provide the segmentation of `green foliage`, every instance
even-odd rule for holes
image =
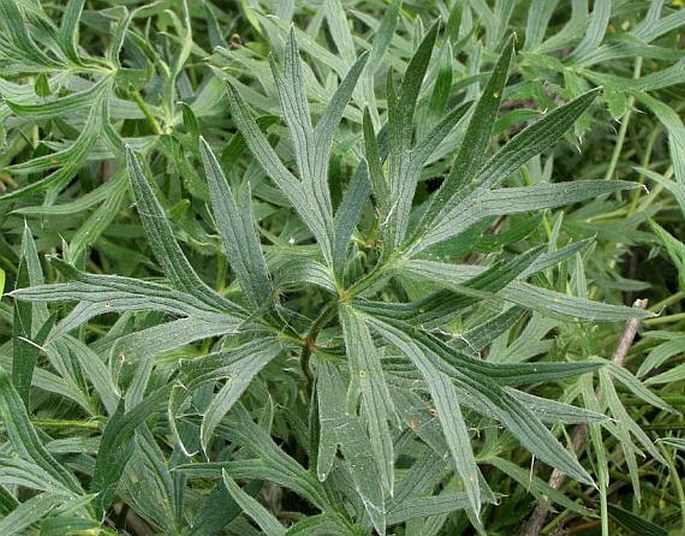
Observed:
[[[536,501],[555,510],[547,531],[588,522],[608,530],[664,534],[685,519],[679,414],[685,377],[682,299],[685,294],[685,156],[682,39],[685,11],[659,1],[588,1],[302,2],[241,1],[225,11],[210,2],[45,2],[0,0],[0,299],[0,533],[80,534],[153,533],[195,536],[218,534],[513,534]],[[623,364],[610,361],[623,322],[636,317],[646,326]],[[590,439],[575,452],[569,440],[574,426],[587,426]],[[547,482],[552,468],[570,477],[562,488]],[[638,294],[654,301],[648,311],[628,307]]]

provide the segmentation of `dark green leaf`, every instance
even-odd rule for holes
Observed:
[[[224,483],[234,501],[240,506],[242,510],[254,520],[264,532],[268,536],[281,536],[285,534],[286,530],[274,516],[263,506],[259,502],[244,491],[235,483],[225,470],[222,470],[222,478]]]
[[[632,533],[639,536],[667,536],[668,532],[663,528],[650,521],[646,520],[641,517],[614,504],[608,504],[608,514],[623,527]]]
[[[497,114],[508,75],[510,64],[514,51],[513,38],[510,38],[505,45],[502,53],[496,64],[471,117],[468,128],[455,158],[452,170],[445,179],[441,187],[433,198],[421,224],[421,228],[429,228],[446,206],[453,204],[452,199],[458,196],[461,190],[470,186],[482,164],[483,158]]]

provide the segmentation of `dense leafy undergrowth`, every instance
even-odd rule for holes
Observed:
[[[685,403],[685,244],[685,130],[681,118],[685,104],[684,11],[677,2],[632,0],[422,1],[345,0],[186,2],[0,0],[0,291],[5,287],[0,312],[0,534],[354,535],[557,534],[681,534],[684,515],[682,410]]]

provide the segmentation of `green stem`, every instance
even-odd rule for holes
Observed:
[[[74,420],[52,419],[34,419],[30,422],[35,426],[43,428],[71,429],[76,428],[90,430],[99,430],[101,427],[99,423],[95,421],[82,421]]]
[[[130,87],[129,92],[133,99],[136,103],[144,115],[151,127],[154,133],[161,136],[163,134],[163,130],[161,126],[157,120],[151,112],[147,105],[139,93]]]
[[[656,431],[660,430],[676,432],[674,431],[685,431],[685,424],[681,424],[673,422],[667,422],[669,423],[649,424],[643,424],[642,427],[645,431]]]
[[[625,216],[626,212],[625,208],[621,208],[613,211],[601,214],[591,217],[586,220],[588,223],[612,219],[617,218],[621,218]]]
[[[673,322],[677,322],[681,320],[685,320],[685,312],[681,313],[654,318],[651,318],[644,321],[644,324],[651,326],[663,324]]]
[[[616,169],[617,164],[623,149],[629,123],[632,115],[635,98],[631,95],[627,100],[627,109],[623,116],[618,136],[610,162],[604,178],[608,180],[612,178]],[[642,57],[637,57],[635,60],[633,75],[633,79],[639,79],[642,65]]]
[[[311,368],[310,362],[311,354],[311,346],[303,346],[300,357],[300,366],[303,373],[306,379],[307,383],[307,393],[311,393],[311,389],[314,382],[314,377],[313,372]]]
[[[337,308],[331,303],[329,303],[323,307],[319,315],[312,324],[305,340],[315,343],[319,333],[335,316],[337,313]]]
[[[6,271],[16,275],[18,271],[17,267],[14,266],[9,260],[4,257],[0,256],[0,268],[2,268]]]
[[[649,194],[638,208],[638,212],[643,212],[653,203],[658,199],[663,189],[662,185],[658,184],[654,189],[650,190]]]
[[[222,294],[225,290],[225,284],[227,268],[227,264],[226,259],[222,254],[217,257],[217,270],[215,282],[215,288],[218,294]]]
[[[600,490],[600,504],[601,526],[601,530],[602,536],[610,536],[609,528],[609,524],[608,505],[606,487],[602,486]]]
[[[649,308],[649,311],[657,312],[669,306],[682,300],[685,296],[685,291],[680,291],[668,297]]]
[[[649,136],[646,148],[641,163],[641,168],[647,169],[650,163],[652,151],[658,134],[661,132],[661,128],[658,127],[653,129]],[[641,194],[642,193],[640,189],[636,189],[632,195],[631,203],[629,208],[628,215],[633,215],[636,211]],[[644,174],[641,173],[638,179],[638,184],[644,184],[645,178]]]
[[[669,404],[673,406],[685,406],[685,395],[679,395],[659,394],[660,398]],[[645,401],[642,399],[634,395],[626,395],[623,393],[621,393],[621,400],[627,405],[643,407],[645,406]]]

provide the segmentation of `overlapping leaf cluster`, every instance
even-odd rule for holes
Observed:
[[[661,467],[672,462],[628,413],[621,396],[625,393],[667,413],[673,409],[626,369],[608,365],[606,349],[592,348],[594,326],[654,314],[590,299],[583,261],[595,262],[594,242],[553,209],[575,205],[607,207],[629,189],[630,218],[640,200],[638,182],[613,180],[619,156],[606,169],[607,180],[552,180],[550,152],[575,135],[590,136],[598,97],[623,121],[637,100],[649,108],[667,128],[673,167],[662,175],[644,166],[639,171],[681,200],[682,124],[671,109],[649,93],[681,82],[683,61],[632,82],[592,67],[635,55],[671,63],[677,55],[653,43],[677,30],[683,11],[662,14],[661,2],[652,2],[643,19],[615,43],[603,41],[611,17],[620,15],[624,4],[576,2],[561,32],[544,39],[557,3],[530,1],[523,39],[510,37],[517,2],[452,3],[427,30],[420,21],[424,7],[393,1],[378,18],[331,0],[305,26],[287,2],[272,15],[258,1],[241,4],[246,44],[226,36],[234,21],[210,4],[162,2],[84,12],[84,0],[70,0],[64,7],[0,0],[4,31],[0,39],[0,114],[5,136],[2,259],[14,289],[0,311],[11,331],[0,349],[0,406],[5,442],[0,449],[0,534],[18,533],[34,525],[46,534],[124,529],[198,535],[264,532],[268,534],[432,534],[496,528],[501,498],[512,491],[491,476],[504,474],[543,503],[551,501],[575,515],[649,523],[607,503],[609,453],[604,451],[602,434],[616,442],[638,501],[641,487],[637,457],[644,451]],[[580,504],[543,481],[549,466],[573,478],[575,489],[598,489],[600,505]],[[678,353],[682,340],[668,330],[638,372],[643,377]],[[564,425],[591,424],[592,451],[582,464],[568,448]],[[682,244],[655,221],[655,233],[682,272]],[[540,77],[564,78],[558,95],[530,90]],[[649,379],[653,384],[682,378],[682,365]],[[372,30],[362,38],[351,32],[348,16]],[[321,43],[322,18],[336,53]],[[552,53],[572,44],[573,51],[560,61]],[[543,462],[529,473],[530,459]]]

